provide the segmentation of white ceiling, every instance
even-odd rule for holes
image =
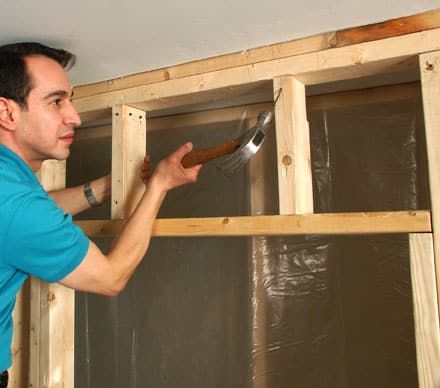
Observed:
[[[70,50],[78,56],[77,65],[69,72],[73,85],[85,84],[204,58],[350,27],[359,26],[418,13],[440,7],[440,0],[371,0],[362,2],[353,0],[264,0],[219,0],[214,2],[207,0],[196,0],[178,1],[164,0],[152,2],[145,0],[77,0],[73,1],[25,0],[0,0],[1,7],[0,44],[22,41],[36,41]]]

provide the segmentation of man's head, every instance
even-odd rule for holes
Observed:
[[[75,57],[71,54],[63,50],[53,49],[37,43],[20,43],[0,47],[0,143],[12,150],[24,160],[36,171],[44,160],[53,159],[63,160],[67,158],[70,152],[70,146],[73,141],[75,128],[81,124],[80,118],[71,101],[72,93],[72,88],[65,70],[73,64]]]
[[[52,48],[35,42],[23,42],[0,46],[0,97],[4,97],[13,100],[23,108],[27,108],[27,97],[32,87],[32,79],[27,69],[25,60],[27,57],[39,55],[55,60],[59,64],[66,70],[70,69],[75,63],[75,56],[71,53],[65,50]]]

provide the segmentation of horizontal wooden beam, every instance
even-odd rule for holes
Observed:
[[[307,97],[307,108],[308,112],[319,109],[332,109],[371,104],[380,104],[399,101],[420,96],[420,85],[418,81],[409,83],[383,86],[359,90],[355,90],[312,96]],[[243,118],[250,119],[256,118],[261,111],[273,110],[273,103],[261,103],[228,108],[207,110],[198,112],[154,117],[148,119],[148,132],[173,128],[181,128],[215,124],[215,123],[240,120]],[[105,125],[78,128],[75,133],[75,142],[80,141],[89,141],[111,137],[111,116]]]
[[[342,30],[265,46],[242,51],[169,67],[126,76],[106,81],[75,87],[75,97],[84,97],[168,80],[175,79],[208,72],[222,70],[228,68],[284,58],[291,56],[309,53],[337,47],[342,47],[375,40],[383,39],[440,27],[440,10],[433,10],[415,15],[395,19],[370,25],[346,29]]]
[[[413,233],[431,232],[430,211],[400,211],[394,212],[333,213],[329,214],[288,215],[231,217],[194,218],[178,219],[157,219],[153,229],[153,236],[160,237],[197,237],[220,236],[255,236],[260,235],[269,236],[318,234],[325,235],[378,234]],[[124,222],[120,220],[90,220],[86,221],[75,221],[89,237],[96,237],[113,236],[119,233]]]
[[[422,52],[426,52],[440,49],[440,29],[435,29],[418,33],[377,41],[301,55],[213,72],[126,89],[122,91],[117,91],[105,93],[99,95],[75,99],[74,104],[80,113],[104,109],[120,103],[134,105],[145,110],[165,109],[181,104],[185,95],[193,103],[203,102],[205,94],[210,99],[222,100],[224,94],[226,100],[236,95],[241,97],[247,92],[252,93],[255,88],[260,94],[262,89],[269,89],[266,83],[276,77],[288,74],[293,75],[306,85],[360,77],[402,70],[410,68],[417,69],[417,55]]]

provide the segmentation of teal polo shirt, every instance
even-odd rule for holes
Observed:
[[[48,282],[56,282],[62,279],[78,266],[86,255],[89,245],[89,241],[80,228],[73,224],[71,215],[66,215],[47,194],[38,181],[29,166],[11,150],[0,144],[0,372],[8,369],[11,365],[11,347],[13,328],[12,312],[14,308],[17,292],[30,274]]]

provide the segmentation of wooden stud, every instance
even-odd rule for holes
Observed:
[[[29,386],[33,388],[40,388],[40,352],[44,350],[41,347],[41,305],[42,297],[41,295],[43,286],[42,285],[42,281],[36,278],[30,278],[30,339],[29,337],[30,345],[29,358],[30,362],[29,373]]]
[[[14,329],[12,347],[12,365],[9,371],[9,383],[8,387],[13,388],[19,388],[28,386],[29,380],[29,349],[30,327],[29,317],[30,315],[30,282],[27,280],[17,295],[15,307],[13,314]]]
[[[439,320],[437,308],[438,308],[435,273],[433,242],[432,234],[409,234],[410,254],[410,262],[414,311],[417,361],[419,382],[419,388],[435,388],[440,386],[440,333]]]
[[[282,76],[274,79],[275,113],[278,165],[279,207],[280,214],[298,214],[313,213],[313,200],[312,177],[310,157],[310,139],[306,108],[305,86],[292,76]]]
[[[127,217],[134,210],[142,195],[145,187],[140,179],[140,167],[146,154],[146,113],[138,109],[123,105],[118,105],[113,108],[112,143],[112,176],[111,215],[112,219],[122,219]]]
[[[252,323],[252,345],[253,351],[251,355],[252,377],[252,388],[264,388],[267,386],[266,377],[267,365],[266,354],[267,344],[266,331],[267,333],[266,305],[265,273],[264,269],[265,263],[265,257],[263,250],[266,240],[266,236],[256,236],[251,239],[250,248],[250,252],[251,274],[252,278],[251,285],[252,301],[251,305],[252,311],[251,315]],[[265,170],[265,161],[267,158],[264,146],[249,162],[250,190],[250,211],[251,215],[262,215],[267,213],[266,204],[267,186]],[[258,114],[254,114],[249,122],[249,127],[255,125]]]
[[[437,276],[437,284],[438,300],[440,300],[440,199],[440,177],[439,173],[440,169],[440,112],[439,108],[440,94],[440,51],[420,55],[419,59],[424,115],[425,131],[427,148],[430,189],[433,229],[435,258],[435,268]],[[439,315],[440,313],[440,303],[439,305]]]
[[[288,215],[235,217],[192,218],[174,219],[157,219],[154,224],[152,235],[156,237],[248,236],[280,236],[313,234],[330,235],[346,235],[412,233],[431,232],[430,211],[398,211],[396,212],[376,212]],[[122,226],[122,222],[117,220],[89,220],[75,222],[89,237],[113,236],[118,234]]]
[[[51,284],[32,278],[31,283],[31,333],[30,338],[31,342],[30,353],[30,386],[53,388],[57,387],[74,388],[74,321],[75,299],[74,291],[59,284]],[[66,166],[65,161],[59,161],[49,160],[44,163],[38,175],[41,183],[47,191],[65,188]]]

